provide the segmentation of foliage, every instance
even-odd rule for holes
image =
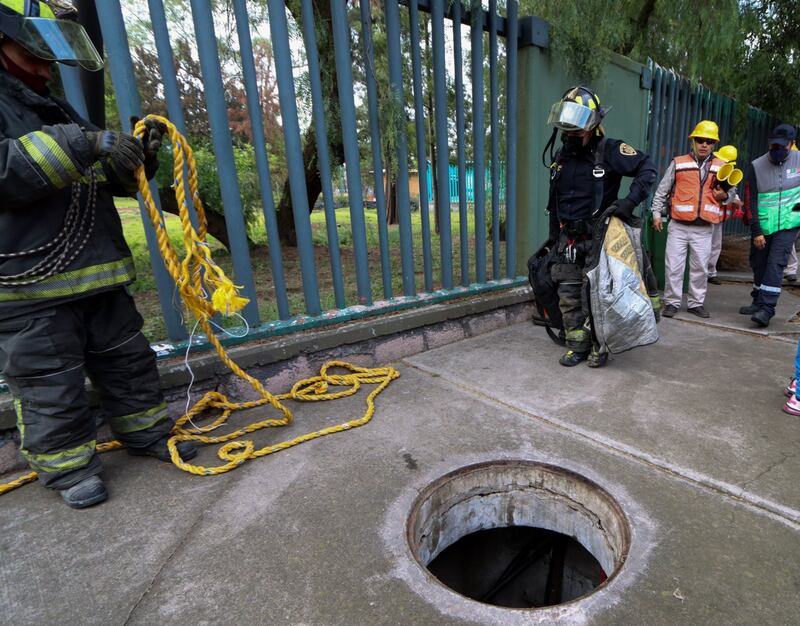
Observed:
[[[234,159],[245,220],[249,224],[254,223],[261,209],[261,198],[255,159],[255,152],[253,146],[245,145],[234,147]],[[200,196],[206,210],[220,213],[224,212],[216,160],[211,144],[194,141],[192,145],[196,162]],[[173,193],[173,162],[170,150],[166,148],[160,153],[160,165],[156,177],[158,187],[166,193]]]
[[[789,120],[800,120],[800,83],[797,79],[800,62],[800,5],[796,0],[718,0],[714,2],[697,2],[691,0],[576,0],[520,0],[520,13],[537,15],[551,22],[552,49],[564,60],[573,77],[588,82],[598,77],[612,52],[623,54],[643,63],[649,58],[717,92],[731,96]]]

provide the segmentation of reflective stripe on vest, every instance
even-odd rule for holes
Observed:
[[[699,218],[709,223],[718,223],[723,221],[723,213],[718,202],[714,199],[712,191],[716,173],[724,163],[721,159],[713,158],[709,166],[709,171],[701,190],[700,185],[700,168],[693,155],[682,155],[674,159],[675,167],[675,182],[671,200],[671,215],[673,219],[684,222],[691,222]]]
[[[147,429],[168,418],[167,408],[166,403],[162,403],[145,411],[122,416],[108,417],[109,424],[114,431],[120,433],[129,433],[136,432]]]
[[[800,227],[800,186],[769,193],[758,193],[759,220],[764,234],[768,235],[781,230],[786,230]],[[793,210],[796,205],[798,210]]]
[[[57,274],[38,283],[12,288],[0,288],[0,302],[4,302],[63,297],[82,294],[100,289],[130,283],[136,278],[134,263],[131,257],[123,259]]]

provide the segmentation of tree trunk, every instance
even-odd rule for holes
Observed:
[[[335,168],[344,162],[344,149],[339,118],[338,84],[335,61],[330,4],[329,0],[313,0],[313,17],[317,38],[317,47],[319,52],[320,70],[323,81],[323,94],[329,106],[326,118],[330,151],[331,168]],[[308,199],[308,211],[311,213],[322,190],[322,185],[319,171],[315,131],[312,123],[302,137],[303,149],[304,177]],[[293,247],[297,245],[296,230],[288,177],[284,184],[276,215],[281,243]],[[286,5],[298,26],[302,26],[302,12],[299,0],[286,0]]]
[[[205,213],[207,224],[207,232],[225,246],[230,253],[231,247],[224,215],[211,209],[204,203]],[[171,188],[159,189],[160,195],[162,211],[175,215],[179,215],[179,210],[174,192]],[[248,246],[251,247],[255,244],[248,238]]]
[[[630,33],[625,39],[623,44],[618,51],[622,56],[628,56],[636,45],[638,39],[646,30],[650,18],[655,10],[656,0],[645,0],[638,14]]]
[[[384,187],[384,194],[386,201],[386,222],[390,225],[399,223],[397,204],[397,197],[396,178],[392,173],[392,160],[390,155],[387,155],[385,161],[386,174],[383,181]]]

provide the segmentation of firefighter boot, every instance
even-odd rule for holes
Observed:
[[[108,498],[108,493],[102,480],[98,476],[94,475],[88,477],[71,487],[60,491],[62,499],[72,508],[81,509],[97,504],[104,501]]]
[[[608,352],[602,352],[597,348],[593,346],[588,358],[587,366],[591,368],[598,368],[602,367],[607,364],[608,356]]]
[[[127,447],[126,449],[129,454],[135,456],[150,456],[165,462],[171,462],[170,454],[167,443],[169,436],[165,436],[149,446],[144,448],[137,448]],[[182,460],[186,461],[194,458],[197,454],[197,446],[191,442],[177,442],[177,449]]]
[[[560,356],[559,362],[562,366],[571,367],[575,366],[588,359],[589,351],[580,352],[569,350],[561,357]]]

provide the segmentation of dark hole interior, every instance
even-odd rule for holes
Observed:
[[[531,608],[555,605],[572,600],[591,592],[606,579],[606,574],[597,560],[576,539],[560,533],[539,528],[518,526],[483,530],[464,536],[441,552],[427,567],[447,587],[465,596],[488,604],[511,608]]]

